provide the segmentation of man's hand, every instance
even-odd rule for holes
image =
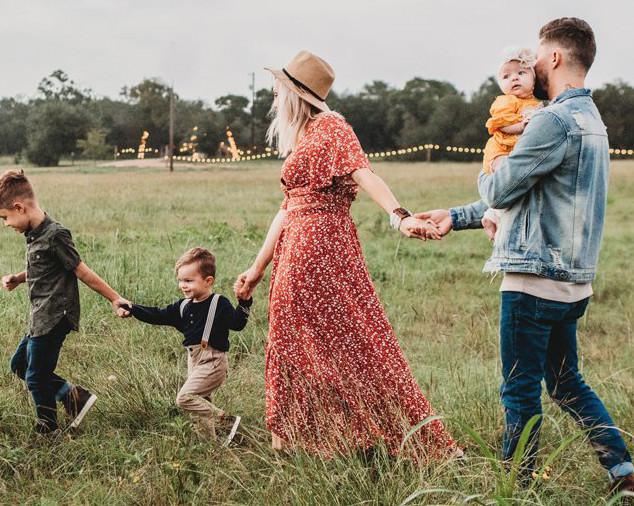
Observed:
[[[413,217],[423,220],[432,220],[437,226],[441,236],[447,235],[452,229],[452,223],[451,216],[449,210],[443,209],[435,209],[437,210],[428,211],[414,214]]]
[[[24,281],[20,275],[10,274],[11,275],[6,275],[2,277],[2,288],[8,291],[12,291]]]
[[[119,298],[111,302],[113,308],[117,316],[121,318],[126,318],[131,315],[130,310],[132,306],[132,302],[126,299],[119,297]]]

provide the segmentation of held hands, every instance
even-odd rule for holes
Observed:
[[[447,235],[452,229],[452,222],[449,210],[445,209],[438,209],[414,214],[413,216],[418,219],[430,221],[435,224],[441,237]]]
[[[17,275],[12,274],[6,275],[2,277],[2,288],[8,291],[12,291],[23,282]]]
[[[403,219],[400,224],[399,231],[408,237],[419,239],[425,241],[429,239],[436,240],[441,240],[442,235],[436,223],[429,219],[426,220],[420,219],[413,215]]]
[[[130,310],[132,306],[132,302],[126,299],[121,297],[111,302],[111,303],[116,315],[121,318],[128,318],[131,314]]]
[[[415,217],[421,219],[429,219],[436,223],[440,232],[443,236],[447,235],[453,228],[451,216],[449,210],[443,209],[438,209],[414,214]],[[483,217],[482,222],[483,227],[488,237],[492,242],[495,238],[495,235],[497,231],[497,222],[496,222],[495,214]],[[500,157],[494,160],[494,164],[499,159]]]
[[[246,271],[239,275],[234,284],[234,292],[237,298],[243,300],[247,300],[251,298],[257,284],[261,281],[264,276],[264,270],[261,270],[254,266],[252,266]]]

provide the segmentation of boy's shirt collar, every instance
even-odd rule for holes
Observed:
[[[185,300],[189,300],[190,303],[197,304],[202,304],[211,300],[215,294],[215,292],[211,291],[213,292],[210,292],[209,296],[204,299],[205,300],[197,301],[193,300],[193,298],[187,299]]]
[[[43,221],[36,228],[26,232],[24,234],[26,238],[27,242],[31,242],[36,239],[43,234],[45,230],[49,227],[53,220],[45,212],[45,217]]]

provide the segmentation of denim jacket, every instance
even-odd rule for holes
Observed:
[[[481,227],[481,219],[488,206],[502,210],[492,255],[485,265],[484,272],[504,271],[534,274],[555,280],[582,283],[594,280],[603,229],[608,186],[609,166],[608,139],[606,129],[588,89],[569,89],[558,96],[550,105],[534,115],[509,157],[504,159],[495,173],[488,175],[482,172],[477,180],[481,201],[451,209],[452,224],[455,230]]]

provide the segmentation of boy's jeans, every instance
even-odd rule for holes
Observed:
[[[54,373],[63,342],[71,329],[65,317],[51,332],[45,335],[36,337],[26,336],[20,342],[10,362],[11,369],[17,376],[26,381],[27,386],[32,395],[35,404],[38,421],[45,425],[46,430],[57,430],[57,415],[56,402],[61,400],[70,392],[71,385],[64,379]]]
[[[623,440],[601,400],[585,382],[578,370],[577,345],[576,335],[577,321],[585,312],[589,299],[573,303],[556,302],[517,292],[501,292],[501,319],[500,324],[503,382],[501,388],[502,402],[505,408],[506,424],[503,445],[503,459],[511,460],[524,426],[532,416],[542,413],[541,400],[541,382],[544,378],[549,396],[565,411],[573,417],[576,422],[588,435],[601,463],[609,472],[611,479],[622,477],[634,472],[630,456]],[[538,446],[539,422],[535,427],[524,463],[524,472],[530,473],[535,467],[535,456]]]

